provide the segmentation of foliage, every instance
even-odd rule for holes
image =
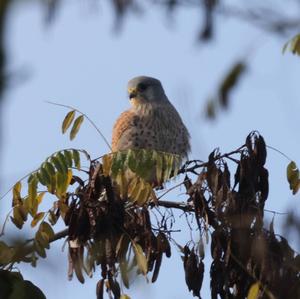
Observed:
[[[229,105],[229,100],[230,94],[234,89],[237,85],[239,81],[244,74],[246,70],[246,62],[242,61],[238,61],[232,66],[224,78],[221,82],[217,90],[217,95],[213,98],[207,101],[205,108],[205,114],[207,118],[212,119],[216,118],[217,110],[220,106],[221,109],[227,109]]]
[[[46,298],[40,289],[39,289],[28,280],[24,280],[22,276],[19,272],[15,272],[3,270],[0,270],[0,298],[15,299],[46,299]]]
[[[74,274],[82,284],[85,280],[85,272],[90,278],[99,266],[102,276],[97,285],[97,298],[103,298],[105,288],[112,298],[130,298],[121,291],[120,282],[128,289],[136,275],[151,276],[151,282],[155,282],[158,278],[164,256],[171,257],[172,242],[182,254],[182,261],[187,287],[199,299],[204,272],[204,262],[205,254],[203,244],[210,236],[212,261],[210,269],[212,299],[223,298],[294,298],[300,295],[299,283],[300,257],[290,247],[283,237],[275,235],[272,222],[269,231],[263,227],[264,205],[268,195],[268,172],[265,166],[267,153],[264,138],[256,132],[252,132],[248,136],[244,145],[233,151],[222,155],[216,149],[209,155],[207,163],[198,160],[188,161],[180,168],[181,160],[175,155],[148,150],[130,150],[107,154],[92,161],[85,150],[68,149],[56,152],[45,160],[38,169],[31,173],[27,179],[28,187],[24,193],[21,180],[12,188],[12,199],[13,207],[11,220],[20,230],[30,215],[32,228],[38,227],[33,240],[17,246],[9,246],[4,241],[0,242],[0,264],[4,275],[15,275],[11,270],[16,263],[26,262],[35,267],[38,257],[45,258],[51,242],[68,235],[69,253],[69,268],[68,273],[70,280]],[[176,220],[170,211],[173,208],[183,210],[188,220],[191,214],[196,220],[195,225],[189,223],[190,230],[197,231],[199,241],[190,240],[187,244],[180,245],[174,240],[172,227]],[[183,172],[185,176],[180,184],[185,186],[187,197],[186,203],[167,202],[161,199],[168,191],[158,198],[156,188],[165,189],[167,180]],[[298,183],[299,173],[295,163],[291,162],[288,168],[287,175],[291,188],[295,192],[295,179]],[[54,196],[53,204],[48,211],[40,211],[40,205],[46,193]],[[62,128],[64,133],[72,125],[77,126],[74,113],[69,112],[64,120]],[[61,217],[68,229],[56,234],[52,228]],[[82,154],[89,164],[88,171],[82,170],[81,159]],[[236,164],[234,178],[232,180],[228,160]],[[155,217],[150,216],[157,210]],[[290,285],[289,291],[284,287]],[[82,175],[75,175],[75,171]]]

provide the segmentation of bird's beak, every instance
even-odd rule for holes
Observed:
[[[132,99],[136,97],[137,95],[137,89],[135,88],[128,88],[129,99],[131,100]]]

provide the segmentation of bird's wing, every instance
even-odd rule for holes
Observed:
[[[131,133],[134,129],[138,120],[138,116],[132,111],[128,110],[121,114],[115,123],[113,128],[112,139],[112,152],[128,148],[130,141],[130,137]]]

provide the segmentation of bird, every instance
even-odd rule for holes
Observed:
[[[182,159],[187,158],[190,148],[190,135],[179,114],[166,95],[162,85],[158,79],[146,76],[140,76],[132,78],[128,83],[127,89],[131,107],[120,115],[114,124],[112,136],[112,152],[131,149],[143,149],[154,150],[179,155]]]

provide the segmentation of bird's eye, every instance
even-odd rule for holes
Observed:
[[[147,86],[145,84],[141,83],[140,84],[139,83],[137,87],[139,91],[143,91],[147,89]]]

